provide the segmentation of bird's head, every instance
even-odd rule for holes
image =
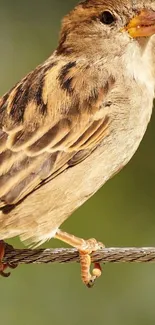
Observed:
[[[62,26],[60,41],[58,48],[58,53],[68,55],[72,55],[72,53],[80,54],[84,54],[89,57],[96,55],[98,57],[106,56],[107,52],[112,54],[119,55],[129,43],[138,43],[143,47],[155,33],[155,1],[149,0],[85,0],[79,4],[64,18]]]

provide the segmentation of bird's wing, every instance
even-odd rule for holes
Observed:
[[[94,88],[88,83],[82,79],[83,72],[82,67],[78,67],[76,62],[67,62],[58,60],[54,55],[28,75],[9,92],[4,95],[0,101],[0,208],[4,209],[7,205],[14,205],[39,187],[44,185],[44,182],[50,181],[65,169],[79,163],[79,162],[87,157],[107,134],[110,121],[107,113],[104,112],[103,105],[108,89],[111,85],[111,81],[107,83],[102,87]]]

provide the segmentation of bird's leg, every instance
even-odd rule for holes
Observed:
[[[7,272],[4,272],[7,267],[11,268],[13,269],[17,267],[17,264],[3,263],[3,259],[5,254],[5,242],[2,240],[0,240],[0,275],[4,277],[8,277],[10,276],[10,272],[6,273]]]
[[[99,263],[94,263],[94,267],[92,271],[92,275],[90,272],[91,260],[90,254],[96,251],[99,249],[104,248],[104,246],[101,242],[97,242],[96,239],[91,239],[85,240],[81,238],[76,237],[72,235],[62,231],[59,229],[54,237],[78,249],[79,251],[80,260],[81,268],[81,274],[82,280],[88,287],[92,287],[96,279],[101,276],[101,267]]]

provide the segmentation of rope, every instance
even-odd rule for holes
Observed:
[[[6,244],[5,250],[5,254],[3,259],[3,263],[16,264],[47,263],[55,263],[53,262],[62,263],[79,262],[79,254],[77,250],[73,248],[48,249],[14,249],[10,244]],[[140,263],[145,262],[155,262],[155,247],[147,247],[137,248],[131,247],[133,248],[105,248],[92,253],[92,262],[115,263],[131,263],[135,262]]]

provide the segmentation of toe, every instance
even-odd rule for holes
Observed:
[[[3,259],[5,254],[5,247],[6,245],[4,241],[0,240],[0,275],[4,277],[8,277],[10,276],[10,272],[3,272],[5,271],[7,267],[9,267],[13,269],[18,266],[16,265],[18,264],[15,264],[3,263]]]

